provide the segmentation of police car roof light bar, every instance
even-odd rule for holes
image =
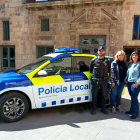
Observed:
[[[57,48],[59,49],[54,49],[54,52],[57,53],[72,52],[76,52],[80,50],[77,48]]]

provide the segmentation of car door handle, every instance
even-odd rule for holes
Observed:
[[[72,79],[64,79],[61,81],[70,81]]]

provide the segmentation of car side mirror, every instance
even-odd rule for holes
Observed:
[[[45,70],[41,70],[36,74],[39,76],[47,76],[47,72]]]

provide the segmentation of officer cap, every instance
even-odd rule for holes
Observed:
[[[105,52],[105,47],[103,46],[99,46],[98,48],[98,52],[100,50],[104,50]]]

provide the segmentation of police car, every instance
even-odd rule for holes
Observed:
[[[91,91],[91,86],[90,77],[93,75],[88,71],[90,62],[96,55],[73,53],[78,52],[78,48],[61,48],[59,49],[55,49],[54,52],[44,56],[36,60],[32,63],[18,70],[11,72],[4,73],[0,74],[0,118],[5,121],[9,122],[13,122],[21,120],[27,113],[29,109],[43,108],[63,105],[70,104],[89,102],[92,100]],[[108,58],[111,59],[113,58]]]

